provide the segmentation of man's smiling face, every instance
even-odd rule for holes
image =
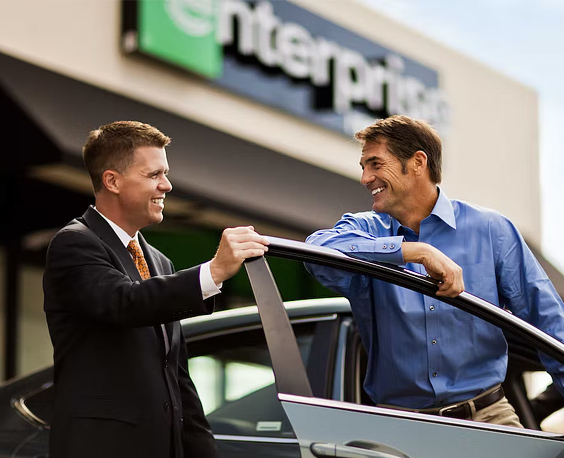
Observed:
[[[130,235],[149,225],[161,222],[163,218],[164,200],[167,193],[171,191],[172,186],[167,177],[169,168],[164,148],[152,147],[140,147],[136,149],[134,163],[123,173],[119,174],[119,204],[121,208],[122,226]]]
[[[392,216],[397,217],[413,197],[415,186],[413,170],[409,166],[413,159],[408,160],[404,168],[398,158],[389,152],[386,140],[375,142],[365,142],[362,152],[360,165],[363,169],[361,183],[372,193],[373,203],[372,209],[377,212],[390,214]]]

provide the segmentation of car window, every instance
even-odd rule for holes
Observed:
[[[189,358],[188,362],[190,374],[195,384],[214,434],[278,437],[282,438],[295,437],[290,424],[278,400],[269,354],[262,328],[238,332],[234,332],[219,336],[192,341],[188,344]],[[294,330],[303,360],[308,362],[317,323],[303,323],[294,326]]]
[[[564,434],[564,399],[557,391],[553,384],[552,377],[545,371],[540,370],[538,371],[523,371],[521,375],[522,376],[526,397],[534,415],[542,430],[547,431]]]

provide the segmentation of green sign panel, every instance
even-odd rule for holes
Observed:
[[[218,11],[218,0],[169,0],[163,1],[143,0],[138,2],[139,14],[139,40],[138,45],[141,52],[157,56],[162,59],[181,67],[187,68],[210,78],[216,78],[221,75],[223,63],[223,49],[216,39]]]

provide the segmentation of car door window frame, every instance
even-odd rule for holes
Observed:
[[[318,264],[343,270],[362,275],[367,275],[373,278],[410,289],[453,306],[480,318],[512,334],[564,364],[564,344],[528,323],[515,316],[509,312],[465,291],[455,298],[437,296],[438,281],[428,276],[393,265],[366,261],[350,257],[333,249],[310,245],[300,242],[282,239],[275,237],[269,237],[269,250],[265,255],[291,259],[307,263]],[[251,260],[245,263],[250,280],[254,273],[250,272],[248,266],[252,264],[258,265],[264,261],[264,267],[256,268],[257,273],[263,269],[272,276],[265,257]],[[279,297],[274,279],[272,281]],[[266,273],[259,274],[266,277]]]
[[[368,275],[424,294],[436,298],[437,282],[429,277],[394,266],[385,265],[354,259],[332,249],[311,246],[300,242],[289,241],[271,237],[268,255],[334,267],[358,274]],[[464,291],[458,298],[437,298],[440,300],[483,319],[520,338],[537,349],[545,352],[560,362],[564,364],[564,344],[504,310]],[[268,295],[270,299],[267,307],[284,310],[283,303],[265,257],[249,260],[245,264],[253,290],[258,283],[262,289],[273,289]],[[276,383],[280,399],[305,398],[312,398],[312,395],[302,395],[310,390],[309,384],[300,386],[295,393],[296,383],[288,384],[284,377],[278,380],[279,375],[288,374],[297,375],[284,361],[297,356],[285,356],[284,360],[272,357],[272,363],[277,379]],[[280,352],[278,337],[265,328],[265,335],[270,348],[275,348],[275,354]],[[462,425],[488,429],[491,425],[461,420]],[[544,437],[561,437],[557,434],[541,431],[525,430],[527,434],[539,434]],[[452,423],[459,423],[455,420],[436,417],[427,420]],[[259,311],[265,307],[260,295],[255,295]],[[287,342],[290,336],[285,335],[283,340]],[[298,380],[303,379],[302,374],[297,374]],[[383,410],[376,407],[366,407],[370,409]],[[423,414],[416,414],[426,417],[431,416]],[[349,409],[357,405],[352,403]],[[272,300],[277,296],[278,300]]]

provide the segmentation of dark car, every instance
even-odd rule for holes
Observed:
[[[536,458],[564,456],[564,443],[559,432],[543,431],[540,426],[543,419],[564,405],[562,399],[550,386],[538,399],[530,399],[527,387],[530,374],[544,372],[536,352],[540,350],[564,363],[564,345],[509,313],[465,292],[457,298],[441,300],[501,327],[509,342],[509,368],[503,389],[527,429],[518,429],[444,417],[386,409],[374,406],[362,388],[366,363],[366,356],[346,298],[331,298],[299,301],[283,304],[265,257],[245,263],[258,307],[245,307],[184,320],[182,324],[188,345],[190,371],[201,397],[208,418],[218,442],[222,457],[317,457],[326,456],[353,457],[519,457]],[[52,407],[52,368],[4,384],[0,389],[0,457],[48,457],[49,426]],[[330,249],[309,246],[300,242],[272,238],[268,255],[292,259],[298,262],[318,263],[367,275],[433,296],[437,288],[436,282],[428,277],[396,267],[356,260]]]

